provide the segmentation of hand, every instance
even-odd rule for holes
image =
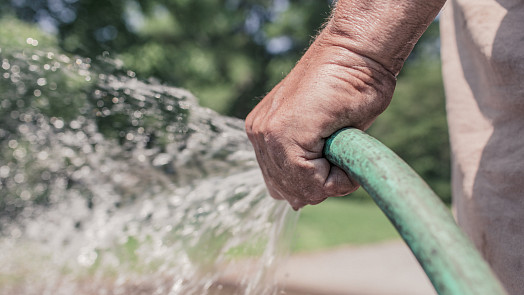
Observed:
[[[332,196],[344,195],[355,190],[359,186],[341,170],[331,165],[322,155],[325,138],[343,127],[367,128],[388,105],[391,99],[397,75],[416,42],[440,10],[445,0],[428,1],[420,0],[394,2],[387,0],[339,0],[327,25],[289,75],[272,90],[246,118],[246,130],[253,145],[270,194],[275,198],[287,200],[295,210],[309,204],[316,204]]]
[[[323,156],[324,140],[342,127],[355,127],[363,130],[369,127],[374,120],[389,104],[395,85],[395,75],[379,63],[339,45],[338,38],[343,38],[332,34],[325,28],[292,71],[256,106],[246,119],[246,131],[252,143],[268,189],[273,198],[287,200],[296,211],[308,204],[317,204],[329,197],[347,195],[358,188],[358,184],[339,168],[329,163]]]

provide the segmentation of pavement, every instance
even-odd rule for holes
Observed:
[[[361,246],[347,246],[316,252],[300,253],[292,255],[277,268],[276,275],[283,291],[279,294],[294,295],[410,295],[436,295],[432,285],[413,255],[403,241],[398,240],[383,243]],[[224,281],[232,279],[224,277]]]
[[[278,271],[279,281],[283,284],[284,289],[297,294],[332,295],[353,294],[366,295],[381,294],[394,295],[398,294],[407,295],[432,295],[436,294],[429,280],[405,243],[401,241],[395,241],[358,247],[352,246],[347,246],[325,251],[292,255],[288,260]]]

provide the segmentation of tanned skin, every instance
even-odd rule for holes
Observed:
[[[346,195],[360,186],[339,168],[330,164],[322,155],[325,139],[342,127],[353,127],[365,130],[390,103],[396,83],[396,77],[415,44],[443,6],[445,0],[339,0],[330,19],[306,52],[289,74],[263,98],[246,119],[246,131],[252,143],[268,189],[273,198],[287,200],[296,211],[308,204],[317,204],[329,197]]]

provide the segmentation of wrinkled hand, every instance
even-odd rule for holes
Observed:
[[[268,189],[273,198],[287,200],[296,211],[308,204],[317,204],[329,197],[345,195],[357,189],[359,185],[339,168],[331,164],[322,156],[325,139],[338,130],[344,127],[355,127],[363,130],[369,127],[374,120],[389,104],[395,85],[395,76],[378,62],[353,52],[337,43],[337,37],[324,30],[318,37],[294,68],[254,109],[246,118],[246,131],[252,143]]]

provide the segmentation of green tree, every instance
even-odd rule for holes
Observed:
[[[417,171],[442,199],[447,202],[451,201],[450,182],[450,156],[445,107],[445,101],[439,60],[420,60],[411,64],[403,70],[403,74],[399,78],[396,90],[392,102],[386,111],[377,119],[368,132],[380,140],[394,151]]]
[[[72,1],[58,0],[51,2],[44,0],[14,1],[10,7],[21,19],[37,22],[57,31],[61,45],[66,51],[93,58],[106,51],[114,57],[122,59],[127,67],[142,77],[155,77],[170,84],[190,89],[201,99],[203,104],[230,115],[244,117],[256,103],[257,99],[270,89],[293,65],[309,43],[311,33],[316,31],[329,15],[330,1],[306,0],[252,0],[248,1],[220,0],[185,1],[181,0],[85,0]]]

